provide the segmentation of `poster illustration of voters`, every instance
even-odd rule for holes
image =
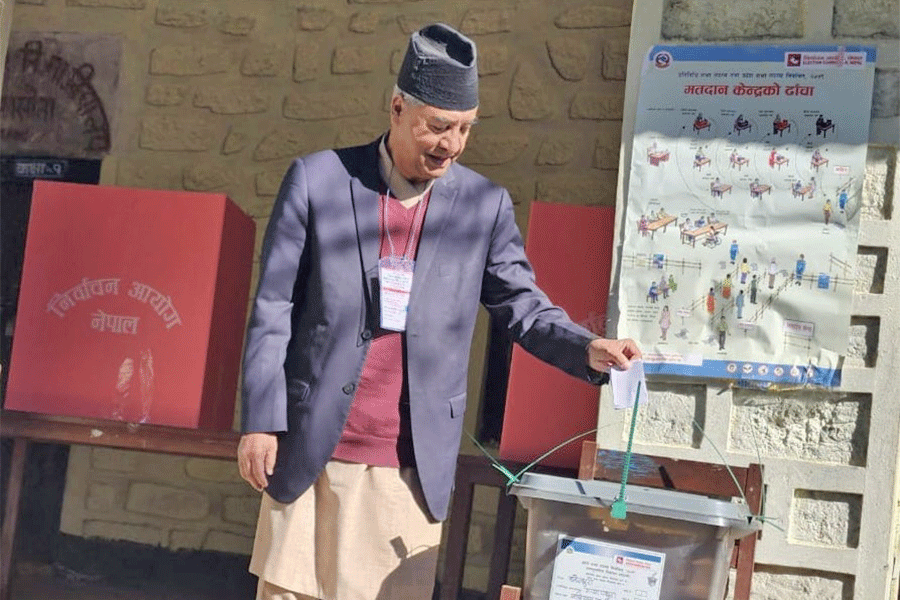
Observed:
[[[818,46],[658,46],[651,49],[642,68],[623,229],[617,335],[635,338],[642,347],[647,373],[738,380],[755,385],[807,385],[834,387],[840,384],[840,359],[847,347],[875,63],[875,48]]]

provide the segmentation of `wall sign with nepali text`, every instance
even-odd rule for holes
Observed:
[[[44,154],[73,157],[99,157],[111,150],[111,120],[119,78],[120,42],[117,37],[73,34],[16,32],[11,37],[6,57],[0,111],[4,152],[11,154]]]

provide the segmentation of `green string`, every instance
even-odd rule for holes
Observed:
[[[696,420],[692,419],[694,427],[699,430],[718,456],[722,464],[727,471],[740,494],[745,506],[749,507],[749,503],[739,481],[731,468],[728,464],[723,454],[714,443],[711,438],[707,436],[704,430]],[[758,515],[750,515],[755,519],[771,525],[780,531],[786,533],[784,528],[774,523],[778,519],[774,517],[768,517],[762,513]],[[762,463],[761,457],[757,445],[757,451],[758,463]],[[765,493],[765,486],[761,492]]]
[[[582,432],[558,444],[532,461],[516,473],[513,473],[498,461],[467,431],[466,434],[469,438],[476,446],[490,461],[493,467],[502,473],[507,479],[506,485],[508,489],[512,485],[519,482],[522,475],[546,457],[572,442],[598,431],[599,429],[595,428],[590,430]]]
[[[617,519],[625,519],[627,514],[626,495],[626,486],[630,465],[633,441],[635,429],[642,381],[641,383],[639,380],[635,397],[629,436],[623,467],[620,491],[618,496],[611,506],[611,517]]]
[[[494,468],[507,477],[507,488],[520,481],[521,476],[546,457],[572,442],[592,433],[596,433],[599,429],[595,428],[576,435],[558,444],[521,469],[518,473],[513,473],[496,459],[469,432],[465,433],[475,445],[489,460]],[[626,487],[630,466],[638,406],[640,396],[641,382],[639,382],[635,398],[627,448],[623,467],[621,487],[619,495],[611,507],[611,517],[618,519],[625,519],[627,514],[626,495]],[[693,426],[698,429],[711,446],[728,472],[740,493],[745,505],[748,505],[744,492],[737,478],[722,454],[697,421],[693,419]],[[779,526],[774,522],[779,519],[761,514],[752,517],[772,526],[785,533],[785,528]]]

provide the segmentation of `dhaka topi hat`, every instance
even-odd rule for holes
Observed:
[[[411,35],[406,54],[398,75],[397,85],[399,89],[429,105],[442,109],[464,111],[478,107],[478,88],[477,55],[475,43],[448,25],[436,23],[424,27]]]

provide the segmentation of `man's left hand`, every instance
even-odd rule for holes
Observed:
[[[588,346],[588,366],[597,371],[607,372],[612,368],[627,370],[631,365],[631,361],[643,357],[636,343],[631,338],[621,339],[611,339],[599,338],[592,341]]]

